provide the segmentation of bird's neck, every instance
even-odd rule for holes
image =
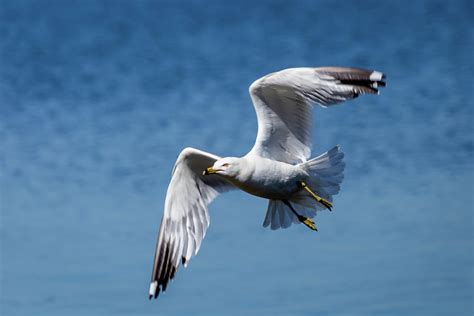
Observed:
[[[255,168],[255,164],[253,160],[248,157],[245,156],[238,159],[239,170],[238,173],[230,180],[235,184],[244,183],[249,180],[252,176],[254,172]]]

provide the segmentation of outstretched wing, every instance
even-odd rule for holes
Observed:
[[[323,67],[321,68],[291,68],[270,74],[255,81],[249,88],[250,94],[256,111],[258,122],[258,132],[256,142],[251,152],[263,157],[293,164],[305,161],[310,157],[312,140],[311,134],[312,128],[312,104],[316,103],[326,107],[356,97],[361,94],[378,94],[377,88],[385,86],[385,76],[380,72],[354,68],[332,67]]]
[[[209,224],[209,217],[207,206],[219,193],[232,189],[233,185],[217,175],[209,175],[203,176],[203,170],[215,163],[220,157],[192,148],[186,148],[180,153],[173,170],[172,178],[167,191],[164,213],[162,219],[156,249],[149,293],[150,299],[158,296],[160,290],[165,291],[169,280],[173,278],[181,262],[185,267],[191,257],[197,254]]]

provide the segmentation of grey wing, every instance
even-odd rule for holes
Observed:
[[[258,119],[258,130],[256,142],[251,152],[263,157],[293,164],[305,161],[310,157],[312,141],[312,105],[316,103],[326,107],[356,97],[361,94],[378,94],[378,87],[385,87],[385,76],[381,72],[371,71],[355,68],[333,67],[322,67],[320,68],[291,68],[270,74],[257,80],[250,86],[249,90]]]
[[[197,254],[209,224],[209,217],[207,206],[219,193],[235,188],[234,186],[222,178],[216,175],[203,176],[202,173],[207,167],[212,166],[219,157],[193,148],[186,148],[180,154],[176,162],[166,196],[164,213],[162,219],[157,242],[149,293],[149,298],[157,297],[160,291],[165,291],[168,283],[174,276],[181,262],[186,266],[191,257]]]

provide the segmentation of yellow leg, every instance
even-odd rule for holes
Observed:
[[[322,204],[328,209],[331,211],[332,211],[332,203],[322,198],[316,194],[309,188],[305,182],[300,182],[301,185],[303,189],[310,193],[311,196],[318,202]]]

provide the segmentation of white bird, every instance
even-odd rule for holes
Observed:
[[[357,97],[361,94],[378,94],[378,87],[385,87],[385,76],[380,72],[354,68],[332,67],[316,68],[292,68],[273,73],[256,80],[248,89],[258,118],[258,131],[255,144],[248,154],[240,158],[231,157],[223,158],[197,149],[187,148],[182,151],[176,161],[167,193],[156,249],[149,293],[150,298],[157,297],[160,291],[165,291],[168,283],[174,276],[181,262],[186,267],[191,257],[197,254],[210,222],[207,206],[219,193],[238,188],[253,195],[270,199],[263,225],[272,229],[287,228],[293,223],[302,223],[316,231],[316,227],[312,219],[317,211],[332,207],[332,196],[339,192],[345,166],[341,149],[337,146],[317,157],[309,160],[312,144],[312,104],[318,104],[324,107]]]

